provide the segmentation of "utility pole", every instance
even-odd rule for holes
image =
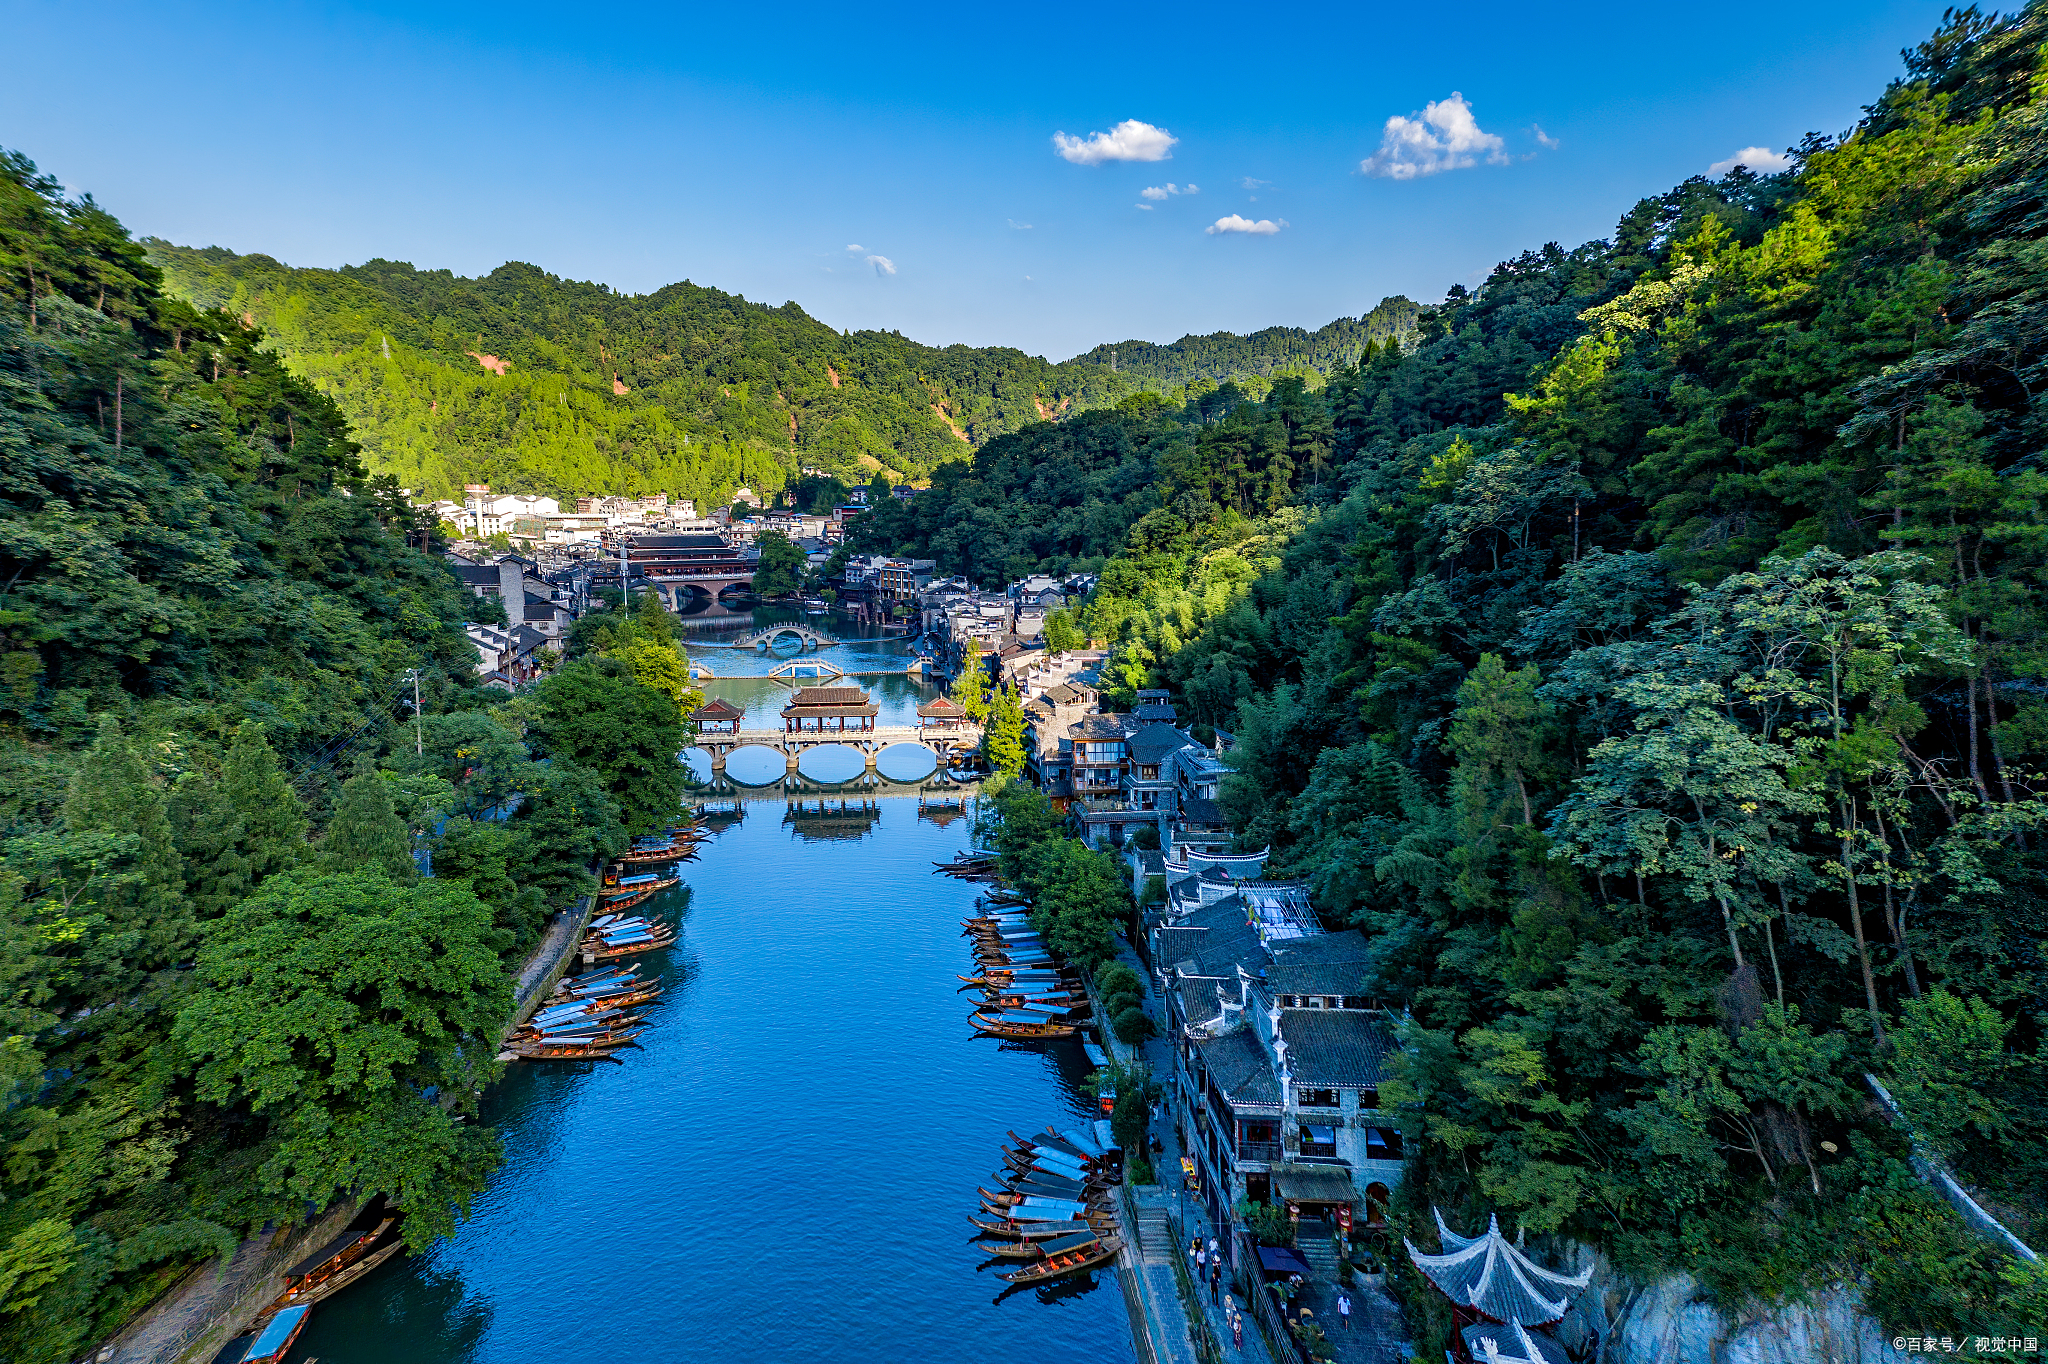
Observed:
[[[408,669],[407,676],[413,687],[413,703],[415,715],[416,743],[416,755],[423,756],[423,728],[419,687],[420,674],[418,668]]]

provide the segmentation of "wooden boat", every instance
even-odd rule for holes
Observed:
[[[401,1216],[379,1196],[370,1200],[342,1232],[284,1274],[285,1291],[253,1319],[250,1326],[259,1331],[278,1313],[290,1307],[320,1301],[361,1278],[405,1248],[396,1232]]]
[[[661,937],[638,940],[614,946],[586,942],[584,952],[598,960],[611,960],[665,948],[675,942],[673,932]]]
[[[968,1220],[986,1236],[1029,1241],[1046,1240],[1090,1229],[1115,1231],[1116,1225],[1115,1214],[1106,1211],[1098,1213],[1091,1212],[1080,1218],[1062,1221],[1018,1221],[969,1214]]]
[[[650,892],[666,889],[679,884],[679,876],[655,877],[643,881],[640,877],[627,878],[600,889],[599,896],[607,902],[637,894],[643,891]]]
[[[1028,1175],[1034,1171],[1083,1182],[1103,1181],[1104,1177],[1100,1171],[1046,1152],[1020,1153],[1005,1149],[1003,1156],[1004,1162],[1020,1175]]]
[[[698,854],[694,847],[676,845],[668,848],[629,851],[617,859],[620,863],[630,865],[662,864],[696,860]]]
[[[1044,1258],[1016,1271],[1000,1276],[1008,1281],[1025,1284],[1054,1279],[1081,1272],[1112,1260],[1123,1249],[1123,1242],[1118,1237],[1096,1237],[1092,1235],[1083,1240],[1079,1236],[1060,1241],[1043,1243]]]
[[[624,897],[606,900],[606,907],[613,909],[626,909],[635,907],[650,900],[655,892],[651,888],[630,892]]]
[[[1044,1012],[1056,1016],[1083,1014],[1090,1009],[1090,1002],[1084,994],[1035,994],[1028,991],[1007,990],[997,987],[984,990],[986,1006],[1009,1011]]]
[[[977,1032],[984,1035],[1021,1040],[1049,1040],[1073,1037],[1077,1031],[1077,1026],[1036,1019],[1022,1020],[1011,1018],[990,1018],[978,1012],[974,1016],[974,1026]]]
[[[524,1059],[540,1060],[549,1059],[575,1060],[609,1055],[619,1050],[638,1047],[633,1033],[591,1042],[582,1042],[516,1039],[507,1042],[505,1049]]]
[[[1000,1172],[993,1176],[1006,1189],[1014,1195],[1025,1197],[1035,1196],[1085,1202],[1091,1198],[1103,1196],[1107,1191],[1101,1184],[1070,1180],[1054,1176],[1020,1176],[1013,1172]]]
[[[258,1331],[241,1358],[244,1364],[277,1364],[284,1359],[306,1324],[311,1308],[310,1304],[297,1304],[277,1311],[263,1328]]]
[[[983,1206],[990,1214],[1004,1220],[1037,1221],[1041,1222],[1083,1220],[1090,1214],[1111,1212],[1105,1196],[1085,1200],[1052,1198],[1047,1196],[994,1193],[984,1189],[978,1189]]]

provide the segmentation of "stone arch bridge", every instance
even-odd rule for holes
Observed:
[[[898,725],[863,730],[787,732],[781,729],[741,730],[734,732],[699,733],[691,744],[709,754],[714,772],[722,772],[731,753],[744,747],[762,747],[784,755],[787,770],[794,771],[803,752],[821,746],[840,745],[862,752],[867,768],[873,769],[878,754],[884,749],[906,743],[930,749],[942,767],[954,755],[977,749],[982,740],[982,728],[968,723],[950,727]]]

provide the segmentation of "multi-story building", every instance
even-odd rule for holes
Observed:
[[[1026,771],[1039,788],[1049,795],[1062,798],[1073,794],[1071,782],[1073,747],[1072,727],[1098,704],[1098,695],[1092,687],[1078,682],[1062,682],[1038,693],[1024,703]]]
[[[1123,716],[1114,714],[1086,714],[1069,726],[1070,754],[1070,788],[1075,796],[1115,800],[1122,796],[1128,760]]]
[[[1299,884],[1233,880],[1215,868],[1198,873],[1161,866],[1171,883],[1167,908],[1147,932],[1151,961],[1165,988],[1174,1069],[1168,1092],[1182,1146],[1198,1164],[1197,1180],[1212,1224],[1227,1227],[1240,1200],[1279,1203],[1301,1217],[1347,1226],[1354,1216],[1379,1226],[1401,1171],[1401,1140],[1393,1114],[1382,1108],[1379,1095],[1395,1045],[1387,1016],[1364,993],[1368,941],[1358,932],[1323,934]]]

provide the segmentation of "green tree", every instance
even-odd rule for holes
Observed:
[[[1082,647],[1084,641],[1074,621],[1072,612],[1064,607],[1051,613],[1046,619],[1044,629],[1045,646],[1050,655],[1056,657]]]
[[[231,913],[200,955],[200,989],[177,1016],[173,1036],[198,1063],[197,1093],[214,1104],[246,1103],[270,1119],[273,1135],[258,1178],[280,1216],[348,1194],[385,1193],[407,1209],[407,1240],[416,1247],[448,1234],[503,1156],[495,1134],[460,1120],[474,1115],[480,1086],[491,1072],[494,1043],[511,1007],[511,984],[493,947],[490,911],[462,884],[437,881],[401,885],[373,871],[279,874]]]
[[[1014,777],[1022,770],[1025,761],[1024,734],[1025,723],[1021,702],[1014,688],[1006,684],[994,692],[988,704],[983,741],[984,752],[992,766],[1000,773]]]
[[[753,578],[754,592],[765,597],[786,596],[799,591],[807,561],[804,552],[779,531],[763,531],[756,539],[755,545],[759,555]]]
[[[77,835],[107,835],[122,841],[118,872],[101,880],[93,908],[104,924],[85,942],[82,958],[96,991],[125,994],[136,988],[145,974],[167,968],[184,958],[196,941],[196,922],[185,889],[185,872],[175,842],[166,793],[151,766],[114,717],[107,716],[73,776],[63,807],[66,827]]]
[[[529,734],[545,755],[557,762],[573,764],[592,772],[619,812],[619,820],[630,835],[650,832],[677,818],[681,808],[685,770],[679,757],[689,737],[673,702],[664,694],[636,682],[624,662],[602,658],[568,661],[538,684],[533,693]]]
[[[300,862],[307,854],[308,821],[303,804],[259,725],[246,722],[238,728],[223,765],[222,787],[240,822],[251,878],[257,883]]]
[[[395,811],[388,782],[382,773],[369,769],[346,781],[320,846],[323,866],[332,873],[372,871],[404,884],[418,876],[410,833]]]

